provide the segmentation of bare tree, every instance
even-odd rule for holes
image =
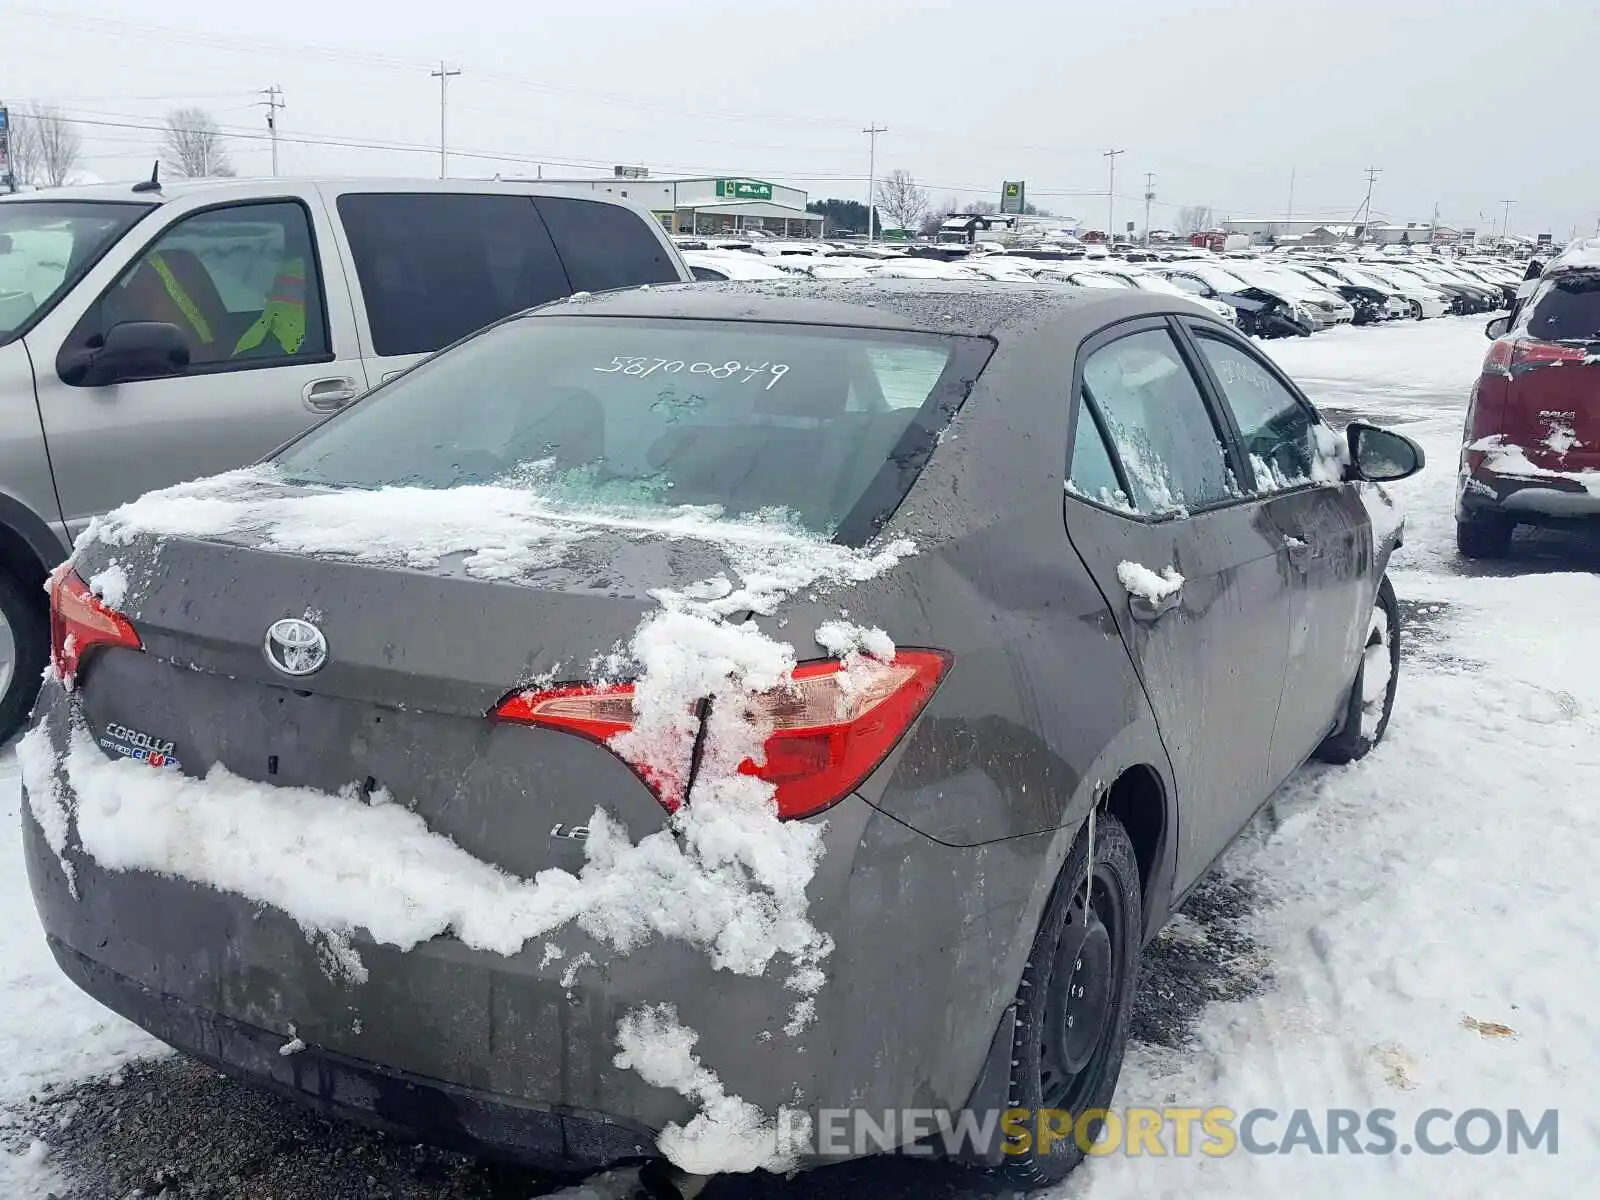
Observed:
[[[13,115],[11,134],[11,168],[17,183],[46,187],[63,186],[76,168],[82,157],[82,140],[75,125],[56,108],[34,104],[27,110]]]
[[[228,157],[221,131],[214,119],[203,108],[187,107],[169,113],[162,139],[161,156],[168,168],[177,175],[191,178],[232,176],[236,173]]]
[[[976,200],[968,203],[963,207],[962,211],[969,214],[986,215],[991,215],[999,213],[999,207],[997,203],[987,200]]]
[[[1210,229],[1214,225],[1212,209],[1208,206],[1186,206],[1177,210],[1176,229],[1179,233],[1190,234]]]
[[[949,198],[940,204],[928,211],[922,220],[919,229],[919,233],[924,236],[932,236],[936,234],[944,221],[961,210],[954,198]]]
[[[929,206],[926,193],[916,182],[911,173],[903,169],[897,169],[890,172],[878,185],[878,205],[892,223],[892,229],[911,229],[916,227]]]

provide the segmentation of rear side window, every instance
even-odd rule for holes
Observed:
[[[1130,507],[1108,447],[1086,397],[1079,406],[1071,451],[1068,490],[1073,494],[1105,506],[1124,508]]]
[[[1524,307],[1518,330],[1535,339],[1552,342],[1569,341],[1600,342],[1600,271],[1581,270],[1563,272],[1540,282],[1532,298]]]
[[[536,202],[574,291],[594,292],[646,284],[677,282],[679,276],[666,248],[639,214],[619,205],[571,198],[540,196]]]
[[[533,491],[556,507],[660,512],[707,505],[729,516],[770,516],[849,543],[864,542],[903,499],[991,349],[985,340],[807,326],[620,318],[582,318],[562,315],[509,322],[383,387],[288,448],[279,459],[289,476],[312,483],[369,488],[396,485],[430,488],[491,484]]]
[[[1083,385],[1102,417],[1127,477],[1136,509],[1158,516],[1233,500],[1238,493],[1222,444],[1199,387],[1166,329],[1151,329],[1124,337],[1093,352],[1083,367]]]
[[[340,196],[337,205],[352,251],[367,311],[375,355],[386,356],[430,353],[508,315],[568,295],[573,289],[533,199],[520,196],[418,193],[353,193]]]

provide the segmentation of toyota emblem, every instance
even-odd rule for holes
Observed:
[[[273,623],[267,630],[264,643],[264,652],[268,660],[276,669],[290,676],[306,676],[314,673],[325,665],[328,655],[327,640],[315,625],[297,618],[286,618]]]

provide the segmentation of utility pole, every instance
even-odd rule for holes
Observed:
[[[275,84],[260,92],[267,98],[256,104],[267,108],[266,122],[269,130],[271,144],[272,174],[275,178],[279,174],[278,129],[276,115],[277,111],[286,107],[281,86]]]
[[[1297,167],[1291,166],[1291,178],[1289,184],[1288,201],[1286,209],[1286,223],[1285,234],[1292,234],[1293,208],[1297,171]]]
[[[446,138],[447,88],[448,80],[461,74],[461,69],[449,69],[445,62],[441,59],[439,69],[430,74],[440,80],[440,180],[447,178],[447,142]]]
[[[1365,198],[1361,207],[1358,211],[1358,216],[1362,219],[1352,223],[1370,227],[1372,218],[1371,207],[1372,192],[1377,178],[1381,172],[1381,168],[1369,167],[1366,172],[1367,178],[1367,190]]]
[[[878,127],[873,120],[862,132],[869,136],[869,185],[867,197],[868,221],[868,242],[874,242],[876,237],[875,214],[875,188],[876,184],[875,163],[876,140],[878,135],[887,132],[887,127]]]
[[[1144,233],[1144,241],[1147,247],[1150,243],[1150,213],[1151,203],[1155,197],[1155,193],[1153,183],[1155,176],[1153,172],[1147,172],[1147,180],[1144,194],[1145,208]]]
[[[1109,167],[1108,190],[1108,227],[1106,232],[1108,243],[1115,237],[1114,199],[1115,200],[1114,186],[1116,158],[1127,151],[1120,149],[1111,149],[1103,153],[1103,157],[1108,157]]]
[[[1502,231],[1502,242],[1507,238],[1509,231],[1509,217],[1511,208],[1517,201],[1508,199],[1501,201],[1504,207],[1504,211]]]

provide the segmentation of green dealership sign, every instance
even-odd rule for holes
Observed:
[[[716,194],[720,197],[743,200],[760,200],[771,201],[773,194],[773,185],[766,182],[744,179],[717,179],[716,184]]]

